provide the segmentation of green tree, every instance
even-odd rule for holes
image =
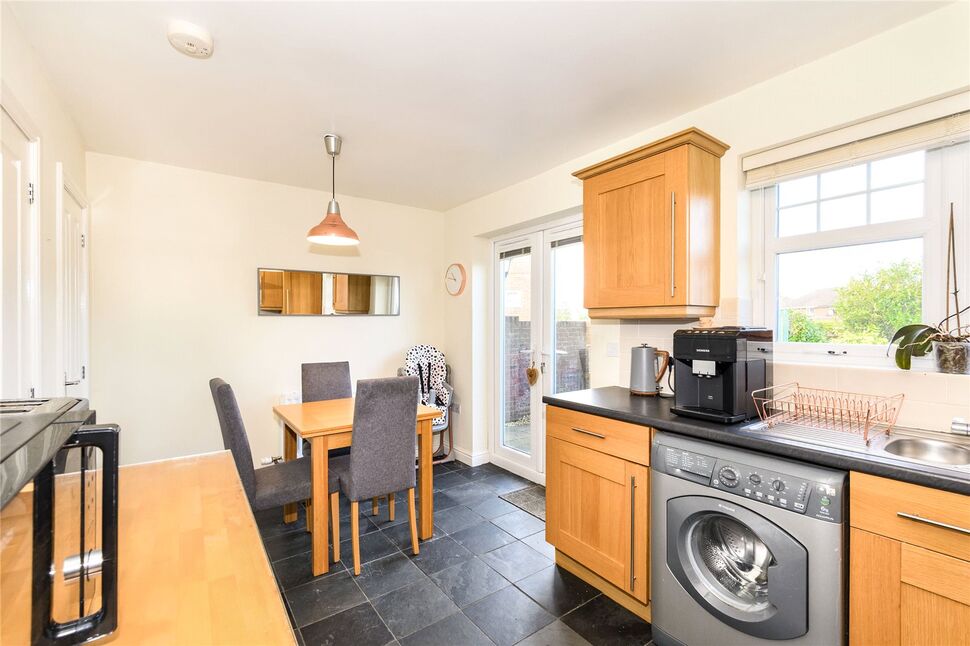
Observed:
[[[853,278],[843,287],[838,289],[834,307],[838,323],[833,330],[835,338],[830,338],[833,342],[856,343],[887,343],[897,329],[905,325],[921,320],[922,282],[921,266],[910,261],[900,261],[882,269]]]
[[[824,327],[803,312],[797,311],[788,311],[788,323],[789,327],[788,338],[789,342],[821,343],[829,340],[829,336]]]

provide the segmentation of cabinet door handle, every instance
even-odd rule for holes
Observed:
[[[606,436],[595,432],[580,428],[576,427],[572,427],[573,431],[601,439],[605,439]]]
[[[925,518],[915,515],[902,512],[897,512],[897,516],[912,521],[927,524],[933,526],[958,532],[966,535],[970,535],[970,529],[965,528]]]
[[[674,298],[675,292],[675,248],[676,226],[676,219],[675,215],[676,209],[676,196],[675,192],[671,192],[670,217],[671,231],[670,254],[670,296]]]
[[[630,479],[630,561],[630,575],[629,588],[631,592],[634,591],[635,583],[635,532],[636,512],[635,497],[636,481],[635,476],[631,476]]]

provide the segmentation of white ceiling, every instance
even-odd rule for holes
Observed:
[[[337,187],[341,193],[442,210],[524,179],[563,162],[933,10],[940,3],[911,2],[384,3],[260,2],[14,2],[14,10],[60,91],[90,150],[287,184],[329,189],[329,166],[321,136],[331,130],[345,138],[337,168]],[[179,54],[166,42],[166,24],[179,17],[210,28],[215,40],[214,57],[201,62]]]

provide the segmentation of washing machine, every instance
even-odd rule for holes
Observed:
[[[660,646],[757,646],[770,644],[836,646],[846,643],[845,553],[846,537],[846,473],[750,451],[666,433],[656,433],[652,447],[651,476],[651,598],[654,642]]]

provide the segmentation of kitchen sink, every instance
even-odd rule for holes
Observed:
[[[954,442],[918,437],[895,437],[889,439],[882,448],[886,452],[907,459],[912,459],[940,465],[953,465],[957,466],[970,465],[970,449]]]

